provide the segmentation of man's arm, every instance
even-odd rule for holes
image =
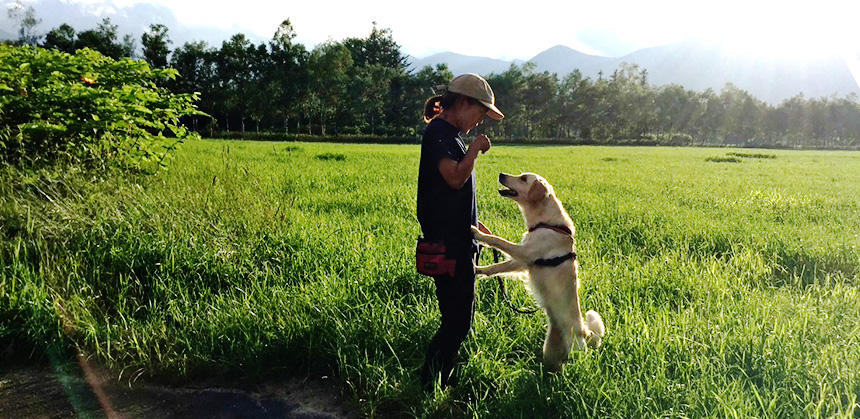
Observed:
[[[490,147],[490,143],[489,138],[482,134],[477,136],[471,144],[462,160],[458,162],[449,158],[442,158],[439,163],[439,170],[443,178],[450,188],[457,190],[461,189],[472,173],[479,152],[486,152]]]

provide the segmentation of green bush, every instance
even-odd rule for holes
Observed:
[[[346,159],[346,156],[342,154],[338,153],[330,153],[326,152],[328,153],[324,153],[316,155],[315,158],[319,160],[327,161],[329,160],[342,161]]]
[[[748,153],[732,152],[727,153],[727,155],[732,156],[750,158],[771,159],[775,159],[776,155],[771,154],[757,153]]]
[[[718,162],[738,163],[742,162],[742,160],[734,157],[714,156],[713,157],[709,157],[705,159],[705,161],[714,162]]]
[[[179,124],[180,117],[201,113],[195,108],[196,95],[171,93],[157,83],[176,78],[178,73],[172,69],[152,69],[147,63],[126,58],[115,60],[89,49],[79,50],[73,55],[57,51],[25,46],[0,45],[0,157],[5,163],[21,166],[31,166],[64,162],[102,168],[107,167],[142,170],[149,170],[162,166],[166,155],[185,139],[199,137]]]

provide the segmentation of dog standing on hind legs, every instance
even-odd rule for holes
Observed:
[[[527,284],[532,294],[545,311],[549,325],[543,348],[543,363],[551,370],[558,370],[567,359],[574,342],[577,349],[600,347],[606,329],[601,317],[596,311],[590,310],[582,317],[579,299],[579,267],[575,250],[575,228],[569,216],[555,195],[552,186],[542,177],[533,173],[525,173],[515,176],[500,173],[498,182],[506,188],[498,191],[501,196],[514,200],[520,208],[528,229],[519,243],[514,243],[493,235],[486,234],[472,226],[472,231],[475,239],[510,256],[507,260],[492,265],[476,267],[476,273],[488,276],[504,273],[527,271],[528,275]]]

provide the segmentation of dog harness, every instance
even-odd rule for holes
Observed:
[[[573,251],[568,254],[553,258],[543,258],[535,260],[532,265],[544,267],[552,267],[557,266],[566,261],[575,259],[577,255]],[[544,223],[540,223],[528,229],[531,232],[540,228],[545,228],[553,230],[559,233],[571,236],[573,233],[566,225],[552,225]]]
[[[568,253],[568,254],[554,258],[546,259],[539,259],[535,260],[532,264],[537,266],[548,267],[553,267],[559,265],[564,262],[568,260],[575,259],[577,253],[573,252]]]
[[[552,225],[544,223],[540,223],[528,229],[529,233],[533,231],[540,228],[545,228],[550,229],[569,236],[573,234],[571,230],[567,226],[563,225]]]

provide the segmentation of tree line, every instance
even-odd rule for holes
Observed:
[[[324,42],[311,50],[293,40],[297,37],[290,20],[283,21],[270,40],[257,45],[240,32],[216,47],[203,41],[189,42],[172,50],[167,26],[153,25],[140,37],[142,54],[136,55],[136,41],[128,35],[120,40],[116,28],[106,17],[96,28],[78,32],[66,23],[39,37],[32,30],[38,20],[19,11],[20,41],[71,53],[86,46],[113,58],[132,57],[146,61],[152,68],[174,67],[181,76],[164,84],[176,93],[199,93],[198,108],[210,116],[194,116],[185,121],[192,129],[211,135],[226,131],[321,135],[367,135],[416,139],[424,126],[419,120],[424,100],[433,94],[432,86],[443,84],[454,76],[445,65],[412,70],[390,30],[373,27],[367,37]],[[564,76],[535,70],[534,64],[513,65],[502,73],[485,75],[494,90],[497,102],[507,117],[502,122],[485,124],[479,129],[500,139],[548,142],[668,144],[677,145],[727,145],[779,147],[860,148],[860,105],[856,96],[807,98],[800,94],[777,105],[769,105],[730,83],[720,90],[692,91],[678,85],[651,86],[646,69],[626,63],[611,74],[589,78],[577,70]]]

